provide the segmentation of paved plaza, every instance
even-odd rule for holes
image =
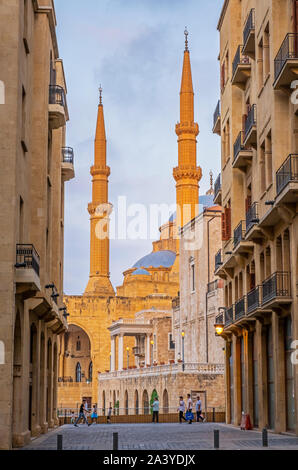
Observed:
[[[52,431],[48,434],[34,440],[23,450],[57,450],[57,434],[63,434],[63,450],[112,450],[113,433],[117,432],[119,436],[119,450],[208,450],[213,449],[213,429],[220,429],[220,449],[231,450],[255,450],[262,449],[262,432],[254,431],[241,431],[240,429],[222,424],[204,423],[194,423],[190,425],[186,423],[180,424],[169,424],[94,424],[88,427],[82,424],[77,427],[70,425],[65,425]],[[298,450],[298,437],[268,433],[269,449],[280,450]]]

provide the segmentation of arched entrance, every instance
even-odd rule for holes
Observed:
[[[34,323],[32,323],[30,329],[30,346],[29,359],[30,357],[29,366],[29,406],[28,427],[32,434],[33,433],[37,423],[36,421],[37,417],[37,364],[37,329]]]
[[[58,375],[63,376],[63,382],[79,382],[88,383],[92,382],[93,376],[93,364],[91,356],[91,343],[88,335],[82,328],[70,323],[68,331],[65,335],[65,349],[64,370]],[[80,367],[80,380],[77,380],[78,367],[78,363]],[[79,397],[80,402],[81,397]]]
[[[165,414],[169,413],[169,405],[168,392],[166,388],[163,393],[163,413],[165,413]]]
[[[135,392],[134,402],[135,404],[135,414],[138,415],[139,413],[139,395],[137,389]]]
[[[125,415],[128,415],[129,413],[129,408],[128,393],[126,389],[125,394],[124,402],[125,410]]]
[[[143,400],[142,398],[143,406],[143,414],[145,415],[149,414],[149,398],[147,390],[144,390],[143,395]]]
[[[22,375],[23,371],[22,364],[22,339],[21,326],[20,315],[19,310],[16,316],[14,334],[14,348],[13,371],[13,435],[19,434],[20,430],[20,421],[22,414],[21,412],[22,408]]]
[[[106,411],[106,398],[105,391],[103,391],[102,394],[102,407],[103,415],[104,417],[106,413],[105,409]]]
[[[47,345],[47,421],[50,428],[52,424],[52,417],[51,417],[53,402],[53,397],[52,393],[53,387],[53,352],[52,343],[51,339],[49,339]]]

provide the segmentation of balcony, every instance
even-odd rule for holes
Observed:
[[[296,203],[298,194],[298,154],[290,154],[282,165],[279,169],[276,174],[276,182],[277,202],[290,203]]]
[[[73,148],[69,147],[63,147],[62,150],[62,164],[61,162],[62,176],[64,181],[68,181],[74,178],[75,175],[74,170],[74,153]]]
[[[262,306],[266,305],[268,307],[270,303],[270,307],[277,306],[281,304],[287,303],[291,302],[291,289],[290,272],[276,272],[272,275],[262,283]]]
[[[264,237],[260,229],[259,224],[258,203],[254,203],[248,210],[246,214],[246,234],[245,239],[251,241],[262,238]]]
[[[246,240],[246,223],[245,221],[241,221],[235,229],[234,231],[233,246],[233,254],[235,255],[240,254],[245,255],[252,252],[254,248],[254,246],[252,242]]]
[[[245,171],[247,167],[251,165],[253,153],[251,148],[246,148],[248,147],[244,145],[244,132],[242,131],[241,130],[234,144],[234,154],[233,165],[232,163],[233,168],[237,168],[243,171]]]
[[[246,314],[246,298],[244,295],[242,298],[235,303],[235,321],[239,320],[245,316]]]
[[[255,312],[260,308],[261,304],[261,290],[260,286],[258,286],[253,289],[247,294],[247,315],[251,314]]]
[[[285,38],[278,52],[274,62],[274,71],[275,73],[274,78],[275,80],[273,86],[275,90],[286,88],[286,89],[290,88],[292,81],[297,80],[298,66],[298,33],[288,33]]]
[[[180,308],[180,295],[177,296],[177,297],[172,300],[172,306],[173,310],[179,310]]]
[[[49,117],[50,125],[51,129],[57,129],[66,125],[66,100],[65,93],[64,89],[60,86],[56,85],[50,85],[49,90]]]
[[[256,146],[257,142],[257,110],[256,105],[252,105],[252,106],[247,116],[245,123],[245,128],[244,133],[243,144],[245,147]]]
[[[225,310],[225,323],[224,321],[225,328],[234,322],[234,306],[231,306],[231,307]]]
[[[219,100],[216,107],[213,118],[213,133],[220,135],[221,135],[221,121],[220,104],[220,100]]]
[[[214,203],[220,205],[221,205],[222,201],[221,202],[222,196],[222,191],[221,178],[221,174],[219,174],[215,182],[214,191]]]
[[[222,251],[220,250],[216,253],[215,258],[215,272],[221,267],[223,263],[222,260]]]
[[[243,43],[242,54],[246,55],[254,59],[255,57],[255,9],[251,9],[246,22],[243,33]]]
[[[248,56],[242,53],[243,46],[238,46],[233,62],[232,67],[232,81],[231,79],[232,84],[238,87],[244,91],[247,81],[251,75],[251,64]]]
[[[21,294],[24,298],[28,298],[33,297],[35,293],[41,290],[40,279],[39,275],[40,265],[40,258],[33,245],[18,244],[16,247],[16,262],[15,266],[16,270],[15,276],[16,288],[16,294]]]

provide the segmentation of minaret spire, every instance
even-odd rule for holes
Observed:
[[[188,38],[189,34],[187,28],[185,28],[185,45],[180,93],[180,122],[176,126],[176,133],[178,137],[178,167],[174,168],[173,176],[176,181],[177,220],[177,226],[181,227],[198,215],[199,182],[202,175],[201,168],[197,166],[196,144],[197,144],[196,138],[199,133],[199,129],[198,124],[194,122],[194,96],[190,58],[188,43]]]
[[[92,201],[88,206],[88,211],[90,215],[90,272],[89,281],[85,291],[85,295],[114,295],[114,291],[111,283],[109,277],[109,216],[112,210],[112,206],[108,201],[108,178],[110,174],[110,169],[106,164],[106,137],[104,115],[102,100],[102,88],[100,85],[99,92],[99,100],[96,129],[94,152],[94,164],[91,168],[90,172],[92,177]]]

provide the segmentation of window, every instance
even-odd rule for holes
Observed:
[[[29,54],[30,51],[28,43],[28,0],[24,0],[24,12],[23,19],[24,23],[23,28],[23,41],[26,53],[27,54]]]
[[[262,38],[259,43],[258,48],[258,57],[257,61],[258,67],[257,65],[258,74],[258,78],[259,88],[260,90],[263,86],[264,80],[263,61],[263,38]]]
[[[270,41],[269,22],[266,27],[264,32],[263,47],[263,53],[264,67],[263,65],[264,71],[264,79],[265,81],[270,72]]]
[[[26,92],[24,86],[22,86],[22,130],[21,143],[24,153],[28,152],[28,149],[26,143]]]
[[[264,141],[260,147],[259,154],[259,160],[260,180],[260,189],[261,195],[263,194],[266,188],[266,183],[265,164],[265,143]]]
[[[224,241],[228,241],[231,237],[231,208],[227,206],[227,207],[224,208],[224,212],[222,214],[222,240]]]
[[[268,189],[272,182],[272,146],[271,131],[270,131],[266,138],[265,143],[265,164],[266,184],[266,188]]]
[[[173,340],[173,336],[170,332],[168,336],[169,338],[169,348],[167,349],[172,350],[176,349],[175,348],[175,342]]]
[[[195,266],[193,263],[191,266],[191,289],[193,293],[195,290]]]
[[[92,382],[93,370],[93,364],[94,363],[90,362],[89,367],[89,377],[88,375],[89,382]]]
[[[82,378],[81,366],[80,363],[77,363],[76,368],[76,382],[79,383],[81,382]]]
[[[81,342],[78,336],[78,339],[76,343],[76,350],[79,351],[81,350]]]

